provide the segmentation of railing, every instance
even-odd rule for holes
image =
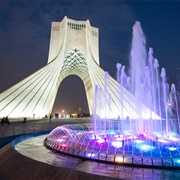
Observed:
[[[11,136],[23,134],[33,133],[42,131],[51,130],[57,127],[58,126],[65,124],[83,123],[89,122],[91,120],[87,119],[72,119],[70,120],[63,120],[48,122],[36,122],[20,123],[12,123],[9,125],[0,125],[0,138]]]
[[[24,134],[32,133],[37,132],[48,130],[52,130],[53,129],[59,125],[58,123],[31,123],[27,124],[23,123],[25,124],[12,125],[14,124],[2,126],[0,128],[0,137],[5,137],[17,135]]]

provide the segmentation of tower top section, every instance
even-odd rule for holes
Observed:
[[[62,22],[65,21],[67,22],[68,27],[79,30],[85,30],[87,26],[91,27],[89,20],[84,21],[80,20],[76,20],[68,18],[67,17],[66,15],[63,20],[62,21]]]
[[[55,59],[60,58],[62,62],[63,60],[68,53],[75,48],[79,50],[84,56],[86,60],[87,60],[90,64],[92,60],[96,62],[99,66],[99,29],[91,26],[89,20],[83,21],[75,20],[68,18],[65,16],[61,22],[52,22],[51,31],[51,35],[50,46],[48,62],[49,63]],[[61,54],[58,53],[61,52]]]

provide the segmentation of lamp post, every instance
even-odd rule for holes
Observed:
[[[64,118],[64,114],[65,110],[63,108],[62,110],[62,115]]]

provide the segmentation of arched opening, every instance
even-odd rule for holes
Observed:
[[[68,114],[76,113],[79,114],[89,114],[89,110],[87,100],[86,94],[83,82],[78,76],[74,75],[70,75],[63,80],[58,90],[56,98],[54,104],[52,112],[53,115],[57,114],[61,114],[64,116]]]

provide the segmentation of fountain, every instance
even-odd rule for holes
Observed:
[[[130,57],[130,69],[127,74],[124,66],[118,63],[116,66],[117,68],[117,80],[119,83],[119,102],[118,107],[119,110],[117,119],[110,119],[109,103],[106,103],[111,101],[111,95],[108,91],[108,85],[109,75],[106,71],[104,78],[104,87],[95,87],[93,122],[88,124],[64,125],[58,127],[51,131],[44,141],[44,145],[48,148],[54,151],[85,159],[114,164],[121,164],[129,166],[172,169],[180,169],[180,138],[179,134],[180,128],[180,124],[178,108],[178,99],[176,89],[174,84],[172,84],[171,89],[166,80],[166,71],[163,67],[159,76],[159,64],[157,59],[153,57],[153,49],[149,48],[148,54],[146,51],[146,44],[145,37],[141,28],[140,22],[136,22],[133,28],[133,36]],[[128,117],[125,119],[119,117],[124,117],[122,108],[123,106],[123,92],[122,88],[125,88],[132,93],[137,100],[138,104],[138,119],[132,119]],[[149,119],[142,119],[142,105],[148,107],[154,112],[156,116]],[[101,100],[103,94],[105,98],[105,105],[102,108],[106,108],[104,118],[101,118]]]

